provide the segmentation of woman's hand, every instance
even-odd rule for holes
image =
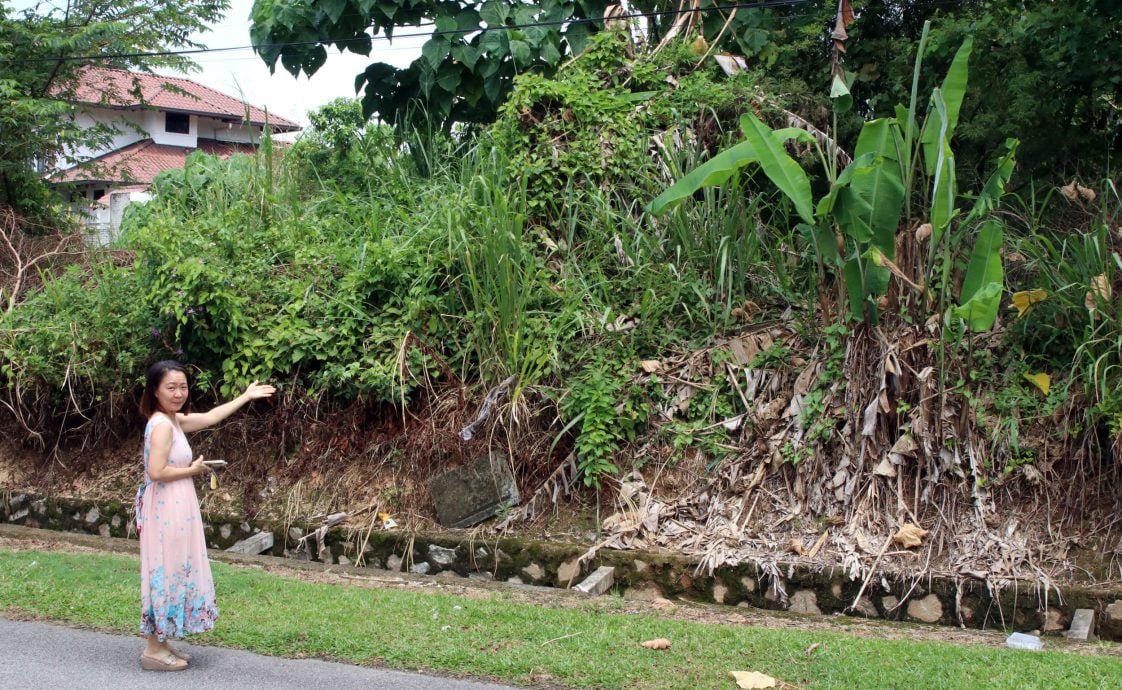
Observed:
[[[255,380],[236,398],[205,413],[177,414],[177,419],[182,430],[187,434],[217,424],[253,400],[274,396],[275,390],[273,385],[260,384]]]
[[[191,471],[191,476],[196,476],[204,473],[208,471],[213,471],[210,467],[204,464],[204,456],[200,455],[193,461],[189,467]]]
[[[259,384],[258,381],[254,381],[248,386],[243,395],[249,400],[253,400],[262,398],[271,397],[275,392],[275,386],[264,384]]]

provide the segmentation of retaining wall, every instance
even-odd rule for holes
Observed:
[[[851,580],[838,568],[817,568],[796,562],[778,563],[778,578],[769,576],[753,562],[719,569],[712,574],[699,574],[694,560],[675,554],[602,550],[594,560],[582,567],[578,561],[588,546],[517,538],[482,538],[466,531],[414,534],[397,531],[332,529],[326,534],[322,555],[313,537],[300,541],[309,532],[299,526],[253,525],[239,518],[205,515],[208,547],[222,549],[265,529],[274,533],[273,556],[327,561],[344,565],[362,564],[389,570],[568,588],[601,564],[615,566],[615,591],[630,599],[674,598],[817,615],[838,614],[1057,635],[1067,628],[1075,608],[1095,610],[1099,638],[1122,641],[1122,586],[1071,586],[1047,594],[1031,585],[1009,586],[994,597],[980,580],[929,577],[917,583],[908,578],[874,578],[852,611],[845,610],[861,590],[861,580]],[[0,496],[0,520],[10,524],[115,537],[133,537],[131,505],[9,492]]]

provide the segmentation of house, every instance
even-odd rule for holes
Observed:
[[[157,173],[169,168],[183,168],[186,156],[197,149],[225,158],[239,152],[251,153],[256,149],[266,126],[274,133],[299,131],[300,125],[191,80],[101,67],[84,67],[73,94],[68,96],[79,105],[75,123],[87,129],[102,123],[114,131],[107,149],[74,151],[65,167],[49,176],[49,181],[70,198],[73,208],[87,217],[92,233],[105,243],[116,234],[125,206],[131,201],[147,199],[150,186]]]

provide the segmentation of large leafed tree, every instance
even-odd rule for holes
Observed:
[[[531,70],[553,73],[568,53],[579,53],[598,26],[608,2],[601,0],[542,0],[536,3],[513,0],[462,1],[458,0],[256,0],[252,14],[251,38],[260,56],[273,69],[277,62],[294,75],[313,75],[326,61],[329,48],[377,57],[378,48],[396,35],[423,33],[429,35],[420,57],[403,70],[383,62],[374,62],[356,77],[356,93],[361,92],[364,114],[377,114],[389,124],[424,121],[483,123],[492,121],[508,94],[515,74]]]

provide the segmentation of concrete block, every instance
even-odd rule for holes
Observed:
[[[1091,609],[1077,609],[1074,613],[1069,630],[1064,633],[1065,637],[1075,640],[1086,641],[1096,639],[1094,633],[1094,611]]]
[[[272,532],[264,531],[237,542],[226,550],[230,552],[251,555],[255,555],[263,553],[273,548],[274,542],[274,537]]]
[[[609,590],[614,583],[614,568],[610,566],[602,566],[592,573],[580,583],[574,587],[575,590],[590,594],[595,596],[600,595]]]
[[[433,499],[438,519],[443,526],[457,528],[469,527],[495,515],[502,507],[516,505],[519,500],[518,490],[505,456],[497,452],[493,452],[468,464],[445,473],[430,480],[428,487]]]

